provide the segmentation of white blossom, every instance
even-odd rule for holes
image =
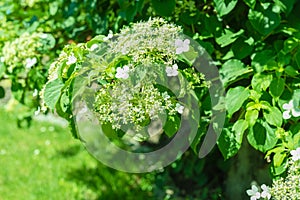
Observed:
[[[168,100],[170,97],[168,93],[167,92],[163,92],[165,93],[162,93],[162,96],[164,100]]]
[[[175,40],[176,54],[180,54],[184,52],[188,52],[189,51],[189,47],[190,41],[189,39],[181,40],[182,39],[177,39]]]
[[[249,195],[247,196],[250,196],[250,200],[255,200],[260,199],[261,195],[259,191],[258,190],[257,186],[253,185],[252,185],[251,189],[250,189],[245,192]]]
[[[176,103],[175,109],[178,113],[182,114],[184,110],[184,106],[180,105],[182,104]]]
[[[299,117],[300,115],[300,111],[298,111],[294,108],[293,101],[294,100],[290,100],[289,103],[287,103],[283,104],[283,108],[285,111],[283,113],[283,117],[284,119],[288,119],[292,117],[290,116]]]
[[[68,62],[67,60],[66,64],[69,65],[76,63],[77,59],[72,52],[71,54],[68,58]]]
[[[262,190],[261,195],[262,198],[267,198],[269,200],[271,197],[271,193],[270,195],[269,188],[264,184],[262,184],[261,187]]]
[[[25,63],[26,61],[25,67],[29,69],[30,68],[33,66],[37,63],[37,59],[35,57],[33,58],[26,58]]]
[[[295,149],[297,150],[293,150],[290,152],[292,156],[292,160],[295,161],[299,160],[300,158],[300,148]]]
[[[116,78],[118,78],[127,79],[129,76],[129,66],[125,65],[123,68],[119,67],[117,69]]]
[[[178,74],[178,65],[176,64],[175,63],[172,67],[168,66],[167,65],[166,70],[167,76],[177,76]]]

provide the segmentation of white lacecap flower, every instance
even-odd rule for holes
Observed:
[[[178,65],[176,64],[175,63],[172,67],[168,66],[167,65],[166,70],[167,76],[177,76],[178,74]]]
[[[182,114],[184,110],[184,106],[180,105],[182,104],[176,103],[175,109],[178,113]]]
[[[271,197],[271,193],[270,195],[269,188],[264,184],[262,184],[261,187],[262,190],[261,195],[262,198],[267,198],[269,200]]]
[[[91,51],[93,51],[98,48],[98,44],[93,44],[90,48]]]
[[[77,59],[74,55],[72,52],[68,58],[68,62],[67,60],[66,64],[69,65],[76,63]]]
[[[287,103],[283,104],[283,108],[285,111],[283,113],[283,117],[284,119],[288,119],[292,117],[290,116],[299,117],[300,115],[300,111],[299,111],[295,109],[293,104],[293,100],[290,100],[289,103]]]
[[[181,40],[182,39],[177,39],[175,40],[176,54],[180,54],[184,52],[188,52],[189,51],[189,47],[190,41],[189,39]]]
[[[119,67],[117,69],[116,78],[118,78],[127,79],[129,76],[129,66],[125,65],[123,68]]]
[[[292,160],[295,161],[300,160],[300,147],[295,150],[293,150],[290,152],[292,156]]]
[[[245,192],[249,195],[247,196],[250,196],[250,200],[255,200],[260,199],[261,195],[259,191],[258,192],[258,187],[254,185],[253,186],[252,184],[251,189],[250,189]]]
[[[37,63],[37,59],[35,57],[33,58],[28,58],[24,61],[26,62],[25,67],[29,69],[30,68],[36,64]]]

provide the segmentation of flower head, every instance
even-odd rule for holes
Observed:
[[[116,78],[118,78],[127,79],[129,76],[129,66],[125,65],[123,68],[119,67],[117,69]]]
[[[289,103],[287,103],[283,104],[283,108],[285,111],[283,113],[283,118],[286,119],[288,119],[292,117],[290,116],[299,117],[300,115],[300,111],[296,110],[294,107],[293,100],[290,100]]]
[[[177,39],[175,40],[176,54],[180,54],[184,52],[188,52],[189,51],[189,47],[190,41],[189,39],[181,40],[182,39]]]
[[[66,64],[69,65],[76,63],[77,59],[72,52],[71,54],[68,58],[68,62],[67,60]]]
[[[292,156],[292,160],[295,161],[299,160],[300,158],[300,147],[299,147],[295,150],[293,150],[290,152]]]
[[[171,67],[170,66],[166,67],[166,70],[167,76],[177,76],[178,74],[178,66],[179,65],[175,64]]]
[[[270,195],[269,188],[264,184],[262,184],[261,187],[262,190],[261,195],[262,198],[267,198],[269,200],[271,197],[271,193]]]
[[[250,196],[250,200],[256,200],[260,198],[261,196],[260,192],[258,191],[258,187],[254,185],[253,186],[252,184],[251,189],[250,189],[245,192],[249,195],[247,196]]]

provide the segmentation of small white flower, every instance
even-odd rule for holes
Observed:
[[[93,44],[90,48],[91,51],[93,51],[98,48],[98,44]]]
[[[68,62],[67,60],[66,64],[69,65],[76,63],[77,59],[72,52],[71,54],[68,58]]]
[[[176,103],[175,109],[178,113],[182,114],[184,110],[184,106],[180,105],[182,104]]]
[[[113,33],[110,29],[109,32],[109,33],[105,38],[104,36],[103,41],[107,41],[113,37]]]
[[[167,76],[177,76],[178,74],[178,66],[179,65],[175,64],[171,67],[170,66],[166,67],[166,70]]]
[[[117,69],[116,78],[118,78],[127,79],[129,76],[129,66],[125,65],[123,68],[119,67]]]
[[[292,160],[295,161],[299,160],[300,158],[300,148],[295,149],[297,150],[293,150],[290,152],[292,156]]]
[[[5,60],[5,58],[4,57],[0,57],[0,60],[3,64]]]
[[[291,117],[289,109],[288,111],[284,111],[283,114],[283,119],[290,119]]]
[[[25,67],[29,69],[30,68],[36,64],[37,63],[37,59],[35,57],[33,58],[28,58],[24,61],[26,62]]]
[[[260,198],[261,196],[260,192],[258,190],[257,186],[253,185],[252,185],[251,189],[250,189],[245,192],[249,195],[247,196],[250,196],[250,200],[256,200]]]
[[[188,52],[189,51],[189,47],[190,41],[189,39],[181,40],[182,39],[177,39],[175,40],[176,54],[180,54],[184,52]]]
[[[267,198],[269,200],[271,197],[271,193],[270,195],[269,188],[264,184],[262,184],[261,187],[262,190],[261,195],[262,198]]]
[[[300,111],[298,111],[294,108],[293,101],[294,100],[290,100],[289,103],[287,103],[283,104],[283,108],[285,111],[283,113],[283,117],[284,119],[288,119],[291,118],[291,114],[289,113],[292,113],[292,116],[297,117],[299,117],[300,115]]]
[[[162,96],[164,100],[168,100],[170,97],[168,93],[166,92],[165,91],[162,95]]]

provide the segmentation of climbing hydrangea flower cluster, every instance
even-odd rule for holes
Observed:
[[[130,27],[126,27],[118,34],[110,34],[103,39],[107,45],[106,53],[118,57],[126,57],[125,64],[116,67],[115,72],[115,77],[116,81],[105,85],[98,91],[96,99],[95,110],[101,123],[111,123],[114,129],[120,129],[122,125],[133,124],[133,129],[137,131],[150,121],[155,119],[165,112],[169,115],[173,115],[177,113],[182,114],[185,108],[183,104],[178,102],[175,97],[168,93],[167,91],[161,92],[155,87],[155,80],[161,73],[170,78],[179,76],[180,71],[177,63],[178,55],[190,51],[190,39],[180,39],[180,28],[161,19],[156,18],[145,22],[135,23]],[[94,43],[92,51],[97,50]],[[138,84],[131,84],[137,80]]]
[[[16,67],[25,67],[25,69],[29,70],[33,67],[40,62],[44,62],[41,64],[45,65],[48,60],[47,55],[43,55],[43,51],[47,49],[51,49],[53,46],[46,46],[47,39],[50,35],[42,33],[37,33],[37,32],[30,34],[27,31],[18,38],[12,41],[6,42],[2,50],[3,59],[1,59],[7,67],[8,72],[11,74]]]
[[[94,95],[94,100],[92,108],[100,123],[110,125],[114,129],[140,131],[154,120],[159,120],[166,117],[178,115],[178,117],[188,111],[186,103],[180,101],[179,98],[183,98],[191,89],[200,87],[207,88],[204,75],[196,72],[191,65],[197,54],[189,39],[184,38],[180,27],[168,23],[164,20],[159,18],[155,18],[144,22],[135,23],[128,27],[123,28],[119,33],[112,33],[111,30],[107,36],[99,35],[94,38],[85,44],[75,44],[67,45],[62,52],[59,57],[50,67],[48,81],[49,84],[56,84],[75,77],[80,74],[83,79],[78,79],[79,84],[85,85],[84,80],[91,84],[97,85]],[[193,53],[190,60],[185,63],[183,56],[191,51]],[[44,96],[46,88],[41,94]]]

